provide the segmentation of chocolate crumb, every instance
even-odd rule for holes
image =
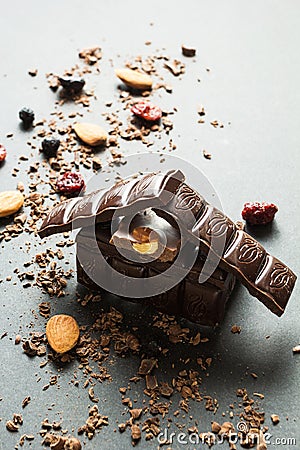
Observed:
[[[150,374],[157,364],[157,360],[155,359],[143,359],[140,364],[140,366],[138,370],[138,374],[141,375],[145,375]]]
[[[278,424],[280,421],[280,419],[278,415],[276,414],[272,414],[271,417],[271,419],[274,425]]]
[[[157,388],[158,387],[158,383],[156,377],[153,375],[146,375],[145,379],[146,381],[146,386],[148,390],[153,390]]]
[[[21,341],[21,336],[20,335],[16,335],[15,338],[15,345],[19,345]]]
[[[136,440],[140,440],[141,438],[141,431],[138,425],[134,424],[131,427],[131,433],[132,439],[136,441]]]
[[[196,54],[196,49],[192,47],[187,47],[189,46],[182,45],[182,54],[187,57],[194,57]]]
[[[102,167],[102,163],[100,159],[101,158],[96,157],[95,156],[92,160],[93,169],[98,170]]]
[[[17,432],[19,428],[19,427],[16,423],[15,424],[13,420],[10,420],[6,422],[6,427],[8,431],[13,432]]]
[[[119,431],[122,433],[126,430],[127,425],[124,423],[120,423],[118,426]]]
[[[233,325],[231,328],[231,332],[234,334],[240,334],[241,332],[241,327],[237,325]]]
[[[203,150],[203,155],[205,159],[211,160],[212,156],[210,153],[208,153],[204,148]]]
[[[26,396],[23,400],[22,403],[22,407],[23,409],[30,403],[31,399],[31,397],[30,396]]]
[[[131,409],[130,412],[132,419],[135,420],[139,418],[140,417],[142,413],[142,409],[134,408],[136,409]]]
[[[212,432],[217,434],[219,433],[221,429],[221,425],[218,423],[214,421],[211,424],[211,430]]]
[[[38,74],[38,70],[36,69],[30,69],[29,71],[28,69],[28,74],[33,77],[34,77]]]
[[[166,382],[162,382],[159,388],[159,390],[160,394],[165,397],[171,397],[174,391],[174,389]]]

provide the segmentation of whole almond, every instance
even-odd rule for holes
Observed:
[[[77,136],[85,143],[91,146],[103,145],[106,143],[108,136],[106,131],[101,127],[99,125],[87,123],[77,123],[72,126]]]
[[[80,330],[79,332],[79,327],[76,321],[73,317],[68,315],[60,314],[51,317],[47,323],[46,328],[46,336],[49,344],[55,352],[62,354],[72,349],[76,344],[79,338]]]
[[[140,90],[150,90],[152,87],[152,80],[150,76],[148,74],[139,72],[135,70],[129,69],[117,69],[115,72],[118,78],[130,87]]]
[[[24,198],[23,194],[18,191],[5,191],[0,193],[0,217],[4,217],[9,216],[15,213],[22,207],[24,202]]]

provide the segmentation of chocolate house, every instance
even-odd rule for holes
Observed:
[[[63,202],[51,210],[38,233],[43,237],[81,227],[76,239],[77,251],[77,276],[78,282],[93,290],[99,290],[104,285],[98,280],[105,280],[105,286],[115,286],[118,282],[118,289],[124,299],[150,304],[168,314],[179,315],[199,324],[213,326],[220,323],[224,315],[226,303],[238,278],[251,294],[260,300],[274,313],[279,316],[283,314],[296,280],[295,274],[283,263],[271,255],[252,237],[220,211],[211,205],[186,183],[182,172],[174,170],[166,173],[153,173],[124,180],[107,189],[98,190],[88,195]],[[128,296],[131,279],[141,279],[143,289]],[[173,278],[171,284],[168,274],[172,268]],[[199,274],[204,275],[205,282],[199,282]],[[165,281],[170,288],[162,289]]]

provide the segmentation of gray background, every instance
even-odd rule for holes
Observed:
[[[25,134],[19,130],[17,112],[23,105],[30,105],[39,117],[47,117],[53,106],[54,98],[45,81],[44,72],[59,72],[75,63],[78,49],[97,44],[103,48],[102,75],[93,83],[99,100],[93,114],[101,120],[101,105],[111,98],[117,84],[108,61],[112,57],[115,66],[121,66],[126,59],[139,54],[150,54],[152,49],[165,47],[168,55],[181,58],[180,47],[183,42],[197,47],[197,63],[186,59],[187,72],[180,83],[169,76],[174,88],[174,95],[161,94],[162,107],[178,106],[172,136],[177,146],[176,155],[192,161],[206,174],[220,196],[225,211],[235,220],[239,219],[243,202],[251,200],[272,200],[280,207],[275,223],[264,231],[257,231],[256,235],[266,248],[300,273],[299,250],[299,158],[300,136],[299,120],[300,106],[299,83],[299,3],[295,1],[210,1],[161,2],[115,1],[110,2],[73,0],[62,2],[18,1],[2,2],[0,18],[0,73],[1,105],[0,141],[9,148],[10,156],[0,172],[1,190],[15,188],[16,180],[9,175],[18,155],[28,152]],[[208,430],[212,419],[222,421],[221,413],[235,400],[235,389],[245,386],[251,392],[265,393],[266,424],[270,426],[270,413],[277,413],[281,418],[280,425],[269,427],[274,437],[296,437],[300,447],[299,416],[299,356],[292,354],[292,347],[299,344],[299,283],[281,320],[274,316],[242,287],[238,286],[230,302],[224,323],[220,329],[202,331],[212,339],[205,347],[175,346],[170,359],[161,358],[159,378],[169,380],[173,372],[169,364],[189,356],[194,360],[200,355],[214,356],[209,378],[203,374],[203,392],[218,398],[220,407],[216,416],[206,412],[203,404],[191,403],[192,420],[184,419],[190,426],[197,418],[201,432]],[[44,330],[44,320],[31,314],[41,300],[49,300],[36,288],[24,291],[14,274],[13,282],[0,284],[0,334],[7,332],[8,336],[0,340],[0,418],[0,450],[13,449],[18,437],[5,431],[5,422],[16,412],[21,411],[21,403],[25,395],[30,395],[33,402],[23,411],[24,425],[18,434],[39,432],[41,420],[49,413],[50,420],[62,416],[68,429],[82,425],[87,417],[88,401],[86,390],[74,388],[69,382],[76,363],[60,371],[59,389],[55,386],[42,393],[41,388],[58,369],[54,366],[39,370],[40,359],[29,359],[14,343],[14,336],[21,330],[22,337],[28,335],[30,322],[35,330]],[[138,368],[138,359],[131,357],[122,360],[118,358],[110,368],[114,381],[95,386],[101,413],[110,415],[110,425],[83,448],[89,449],[131,448],[130,437],[113,432],[117,421],[128,417],[121,403],[118,387],[125,384]],[[35,238],[24,235],[5,246],[1,245],[0,272],[3,279],[29,258],[23,241],[31,241],[32,254],[41,248]],[[73,279],[69,284],[70,298],[52,302],[52,313],[72,312],[82,324],[91,322],[96,310],[82,308],[73,301],[77,283]],[[139,326],[137,334],[152,333],[147,319],[148,311],[107,299],[105,305],[114,302],[125,315],[125,322]],[[197,108],[202,103],[207,110],[206,125],[197,124]],[[121,141],[123,153],[140,150],[140,145]],[[131,390],[131,397],[138,399],[137,405],[141,404],[142,382]],[[233,335],[229,330],[234,322],[242,327],[241,335]],[[224,123],[224,129],[214,129],[208,122],[215,119]],[[38,78],[33,79],[27,75],[28,68],[39,68]],[[138,448],[155,448],[155,443],[141,441]],[[212,161],[207,161],[202,156],[202,148],[212,153]],[[40,449],[40,440],[37,436],[30,448]],[[23,163],[19,179],[27,180]],[[5,135],[11,131],[15,139],[7,141]],[[163,334],[156,330],[156,339],[165,340]],[[73,267],[75,257],[71,249],[70,260]],[[151,48],[144,45],[146,40],[153,41]],[[250,375],[251,371],[259,376],[255,381]],[[174,410],[180,399],[174,396]],[[57,241],[53,237],[46,246]],[[56,407],[47,411],[53,402]],[[39,374],[43,380],[36,383]]]

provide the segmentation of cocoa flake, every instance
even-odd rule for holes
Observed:
[[[31,397],[30,396],[26,396],[23,400],[22,403],[22,407],[23,409],[30,403],[31,399]]]
[[[138,374],[141,375],[147,375],[151,373],[153,369],[157,366],[157,360],[155,359],[145,359],[141,360],[140,366],[138,370]]]
[[[17,432],[19,428],[19,427],[16,423],[15,424],[13,420],[10,420],[6,422],[6,427],[8,431],[13,432]]]
[[[274,425],[278,424],[280,421],[280,419],[278,415],[276,414],[272,414],[271,417],[271,419]]]
[[[131,436],[134,441],[140,440],[141,438],[141,431],[139,426],[135,424],[134,423],[131,427]]]

